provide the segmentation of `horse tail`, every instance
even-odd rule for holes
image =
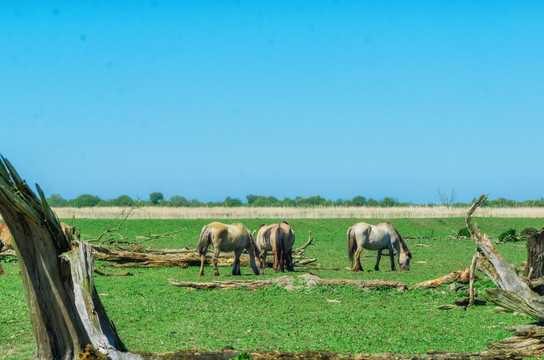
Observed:
[[[353,230],[353,226],[348,229],[347,235],[348,241],[348,255],[351,265],[353,265],[354,257],[355,252],[357,247],[356,244],[355,235]]]
[[[278,266],[278,270],[283,271],[285,258],[286,248],[285,250],[284,232],[281,226],[278,225],[276,228],[276,236],[275,238],[277,253],[279,263]]]
[[[202,229],[202,230],[197,247],[197,250],[200,255],[205,254],[211,242],[212,229],[207,225]]]

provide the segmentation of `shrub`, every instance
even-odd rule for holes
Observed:
[[[464,227],[460,229],[459,230],[457,233],[457,238],[470,238],[471,236],[470,232],[469,231],[466,227]]]
[[[505,242],[518,241],[519,239],[516,235],[516,230],[511,228],[509,228],[509,229],[500,234],[498,238],[500,242]]]

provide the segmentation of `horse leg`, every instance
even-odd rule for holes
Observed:
[[[392,246],[390,244],[389,248],[389,252],[391,264],[391,269],[392,271],[396,271],[396,269],[394,257],[394,250]]]
[[[294,270],[292,256],[292,250],[290,250],[287,252],[286,259],[286,263],[287,269],[289,272],[293,272]]]
[[[212,258],[212,262],[214,271],[214,276],[218,276],[220,275],[218,269],[218,259],[220,251],[216,248],[215,250],[214,248],[214,253]]]
[[[276,270],[276,273],[279,269],[278,249],[277,246],[273,246],[274,261],[273,268],[275,272]]]
[[[263,262],[263,276],[264,274],[264,270],[265,270],[267,265],[266,264],[267,250],[265,250],[262,252]]]
[[[279,271],[284,272],[284,268],[285,254],[284,250],[283,245],[280,244],[278,247],[278,255],[279,267]]]
[[[240,257],[243,251],[243,248],[239,248],[241,249],[235,251],[235,259],[233,265],[232,274],[233,276],[240,275],[241,275],[240,266]]]
[[[381,250],[378,250],[378,252],[376,264],[374,268],[375,271],[379,271],[379,265],[381,258],[383,249],[379,249]]]
[[[202,254],[201,255],[201,263],[200,272],[200,276],[204,276],[204,269],[205,257],[205,253],[204,253]]]
[[[355,254],[355,264],[352,270],[353,271],[362,271],[363,269],[360,260],[360,256],[363,249],[362,247],[358,247]]]

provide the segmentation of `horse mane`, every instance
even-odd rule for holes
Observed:
[[[261,252],[254,238],[249,232],[246,228],[246,230],[249,236],[249,245],[251,246],[253,253],[256,257],[260,257],[261,256]]]
[[[409,258],[412,258],[412,255],[405,242],[402,237],[398,231],[392,224],[393,223],[388,222],[388,224],[390,224],[396,235],[399,241],[399,244],[402,252],[405,252]]]

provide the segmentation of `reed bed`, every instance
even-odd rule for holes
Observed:
[[[234,208],[222,207],[199,207],[195,208],[173,207],[139,207],[132,210],[129,218],[134,219],[235,219],[258,218],[280,218],[284,219],[295,218],[362,218],[366,219],[377,218],[383,219],[406,218],[440,218],[463,217],[467,214],[468,208],[450,208],[443,206],[428,207],[418,206],[411,207],[315,207],[309,208],[287,207],[238,207]],[[127,214],[130,208],[114,207],[96,207],[78,208],[64,207],[53,209],[57,216],[64,219],[73,217],[80,218],[112,219]],[[519,208],[479,208],[474,216],[481,217],[522,218],[539,218],[544,217],[544,208],[534,207],[521,207]]]

